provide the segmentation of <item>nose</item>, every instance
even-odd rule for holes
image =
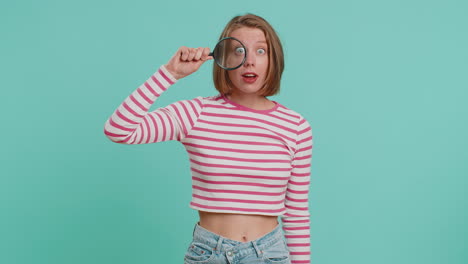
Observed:
[[[250,50],[247,50],[246,59],[244,63],[244,66],[255,66],[256,61],[256,57],[254,52],[250,52]]]

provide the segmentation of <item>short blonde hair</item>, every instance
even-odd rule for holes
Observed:
[[[279,38],[272,26],[263,18],[252,14],[248,14],[241,16],[237,16],[231,19],[225,27],[219,39],[227,37],[235,30],[243,27],[254,28],[258,28],[264,32],[267,43],[269,60],[266,78],[264,84],[259,91],[262,96],[271,96],[277,94],[280,89],[280,82],[284,67],[284,56],[282,46]],[[213,79],[216,89],[223,95],[230,93],[230,86],[233,85],[228,75],[228,71],[221,68],[214,63],[213,66]]]

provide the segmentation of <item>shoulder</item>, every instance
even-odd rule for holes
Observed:
[[[276,102],[279,106],[278,105],[277,111],[278,113],[287,117],[295,123],[297,124],[298,129],[302,128],[303,130],[304,126],[309,126],[310,128],[310,125],[306,118],[300,113],[280,103]]]
[[[190,101],[198,103],[202,108],[206,105],[210,105],[223,104],[222,100],[221,99],[222,97],[218,94],[219,95],[205,96],[198,96],[190,100]]]
[[[201,109],[205,107],[205,105],[212,104],[216,104],[221,102],[219,102],[220,96],[218,95],[215,95],[211,96],[198,96],[191,99],[180,100],[180,101],[175,102],[175,104],[190,106],[193,108]]]
[[[215,95],[203,97],[196,97],[199,98],[204,102],[207,103],[220,103],[221,101],[222,96],[218,94],[219,95]]]

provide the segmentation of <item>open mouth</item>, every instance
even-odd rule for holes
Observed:
[[[250,72],[242,74],[242,79],[243,77],[244,82],[249,83],[253,83],[257,80],[258,76],[257,74]]]
[[[248,73],[241,75],[245,78],[255,78],[258,76],[256,74],[252,73]]]

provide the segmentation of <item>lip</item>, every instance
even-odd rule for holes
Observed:
[[[258,79],[258,76],[254,77],[242,77],[242,79],[245,83],[252,84]]]
[[[254,72],[249,72],[251,71],[247,72],[244,72],[240,75],[243,76],[248,74],[252,74],[256,76],[254,77],[259,77],[257,76],[259,75]]]
[[[258,74],[254,73],[256,72],[251,72],[249,71],[247,72],[243,72],[241,75],[243,81],[248,84],[252,84],[255,83],[255,82],[258,78]],[[248,74],[251,74],[255,76],[256,77],[246,77],[244,76]]]

